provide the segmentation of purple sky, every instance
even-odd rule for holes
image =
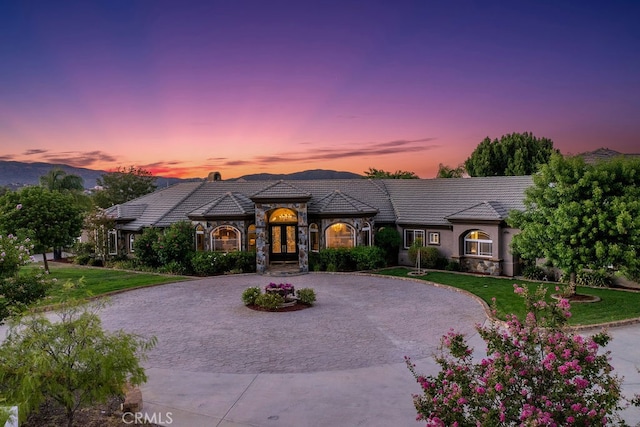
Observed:
[[[485,137],[497,138],[507,133],[528,131],[551,140],[564,153],[578,153],[604,147],[632,154],[640,150],[640,2],[484,1],[213,1],[110,0],[106,1],[6,1],[0,3],[0,160],[59,162],[98,170],[137,165],[166,176],[203,177],[210,171],[220,171],[224,179],[257,172],[283,173],[318,168],[364,172],[370,167],[392,171],[409,169],[425,179],[435,176],[439,162],[454,166],[464,161]]]

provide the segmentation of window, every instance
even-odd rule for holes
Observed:
[[[220,226],[211,231],[211,249],[214,251],[222,251],[226,252],[233,251],[240,251],[240,231],[234,227],[230,226]]]
[[[109,255],[117,255],[117,231],[114,229],[110,229],[108,232],[108,251]]]
[[[255,251],[256,249],[256,228],[255,224],[251,224],[248,228],[248,250],[251,251]]]
[[[310,250],[314,252],[318,252],[319,250],[319,232],[318,225],[314,223],[312,223],[309,227],[309,240]]]
[[[404,229],[404,248],[409,249],[415,242],[419,241],[419,246],[424,246],[424,240],[425,234],[424,230],[420,230]]]
[[[355,246],[355,229],[351,225],[344,223],[335,223],[327,228],[326,233],[327,248],[351,248]]]
[[[428,235],[428,244],[431,245],[440,245],[440,233],[438,232],[429,232]]]
[[[134,248],[135,234],[131,233],[130,235],[129,233],[129,252],[132,253],[134,252]]]
[[[492,254],[492,241],[487,233],[477,230],[475,230],[470,232],[465,236],[464,241],[464,251],[465,255],[490,257]]]
[[[364,246],[370,246],[372,245],[371,232],[371,227],[369,223],[365,222],[363,225],[363,227],[360,232],[360,237],[361,245]]]
[[[205,230],[203,225],[202,224],[198,224],[195,229],[195,242],[196,250],[199,251],[204,251],[205,247]]]

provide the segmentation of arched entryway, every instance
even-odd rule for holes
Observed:
[[[298,229],[298,217],[296,211],[288,208],[277,208],[270,213],[269,218],[269,233],[270,249],[269,258],[271,262],[298,262],[298,245],[297,241]]]

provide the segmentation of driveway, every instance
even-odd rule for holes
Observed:
[[[137,290],[117,295],[102,314],[104,326],[158,337],[158,343],[145,364],[150,381],[142,387],[145,410],[158,418],[170,411],[174,426],[417,426],[411,395],[420,391],[403,362],[405,354],[415,359],[423,369],[436,369],[431,357],[439,342],[439,337],[451,328],[476,336],[474,324],[487,320],[482,306],[471,297],[449,290],[411,281],[364,275],[313,273],[284,279],[257,275],[221,276]],[[317,293],[317,304],[305,310],[285,313],[257,312],[243,306],[240,293],[249,286],[264,286],[271,281],[288,282],[299,288],[311,286]]]

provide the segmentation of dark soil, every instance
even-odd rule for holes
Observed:
[[[76,411],[73,425],[80,427],[119,427],[131,425],[131,422],[127,423],[123,421],[121,408],[124,398],[115,396],[109,399],[106,403],[87,408],[83,408]],[[52,401],[46,401],[38,410],[31,413],[25,422],[20,425],[23,427],[58,427],[67,425],[67,420],[65,412],[61,406]],[[157,427],[161,427],[155,424],[147,424],[148,426]]]
[[[247,307],[251,309],[256,311],[277,312],[287,312],[298,311],[303,310],[310,307],[310,306],[305,304],[299,303],[296,304],[291,306],[289,306],[280,308],[273,310],[268,309],[257,305],[247,305]]]

